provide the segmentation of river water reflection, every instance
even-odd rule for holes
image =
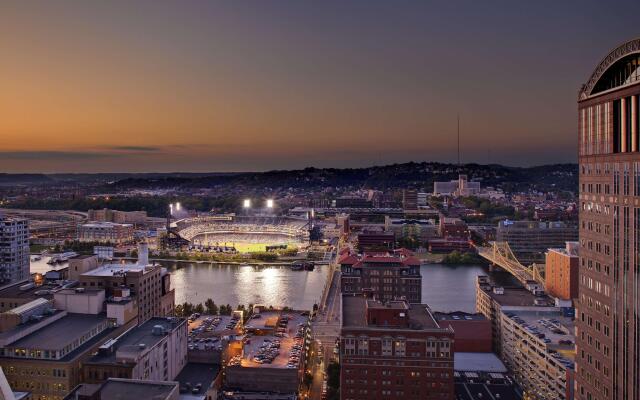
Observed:
[[[314,271],[294,271],[284,266],[264,266],[220,265],[170,262],[161,262],[172,274],[172,286],[176,291],[176,303],[188,302],[199,303],[211,298],[218,304],[229,304],[234,307],[240,304],[262,304],[278,306],[291,306],[301,309],[308,309],[319,301],[327,278],[328,266],[317,266]],[[423,301],[436,311],[475,311],[475,280],[478,275],[488,274],[487,267],[479,265],[452,265],[431,264],[421,266]],[[501,284],[513,283],[513,279],[505,273],[491,273],[492,278]],[[46,272],[50,267],[43,261],[32,262],[31,268],[32,272]]]

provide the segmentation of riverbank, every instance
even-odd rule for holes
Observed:
[[[167,258],[152,258],[148,261],[157,262],[169,262],[191,264],[220,265],[240,265],[238,266],[246,265],[269,266],[291,266],[294,261],[281,261],[269,262],[249,259],[245,261],[224,261],[202,260],[190,260]],[[118,257],[113,259],[116,261],[129,261],[134,262],[138,259],[134,257]]]

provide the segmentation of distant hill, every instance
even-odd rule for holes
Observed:
[[[50,182],[53,180],[45,174],[14,174],[0,173],[0,186],[25,186],[37,184],[45,184]]]
[[[420,163],[411,162],[407,163],[363,168],[348,168],[344,169],[324,168],[308,168],[301,170],[278,170],[254,173],[216,174],[154,174],[150,176],[132,175],[109,184],[109,189],[118,190],[137,188],[156,189],[186,189],[211,188],[227,185],[241,186],[250,189],[269,188],[273,189],[302,188],[314,189],[319,187],[384,189],[412,187],[432,192],[434,181],[445,181],[455,179],[461,174],[466,174],[470,180],[480,181],[483,186],[499,187],[509,191],[517,191],[533,189],[543,191],[567,191],[576,192],[578,187],[578,164],[560,164],[529,167],[510,167],[493,164],[489,165],[469,164],[460,165],[424,162]]]

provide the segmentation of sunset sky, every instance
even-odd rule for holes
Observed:
[[[524,165],[576,161],[577,92],[602,57],[620,43],[639,36],[640,1],[617,2],[599,1],[316,1],[108,1],[2,1],[0,13],[0,172],[251,171],[288,168],[365,166],[406,161],[456,161],[456,114],[461,117],[462,161]]]

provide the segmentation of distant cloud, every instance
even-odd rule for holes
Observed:
[[[0,158],[19,160],[32,160],[53,159],[58,160],[81,159],[103,158],[117,156],[117,154],[101,152],[75,151],[0,151]]]
[[[120,151],[143,152],[157,152],[163,150],[159,147],[153,146],[110,146],[106,149]]]

